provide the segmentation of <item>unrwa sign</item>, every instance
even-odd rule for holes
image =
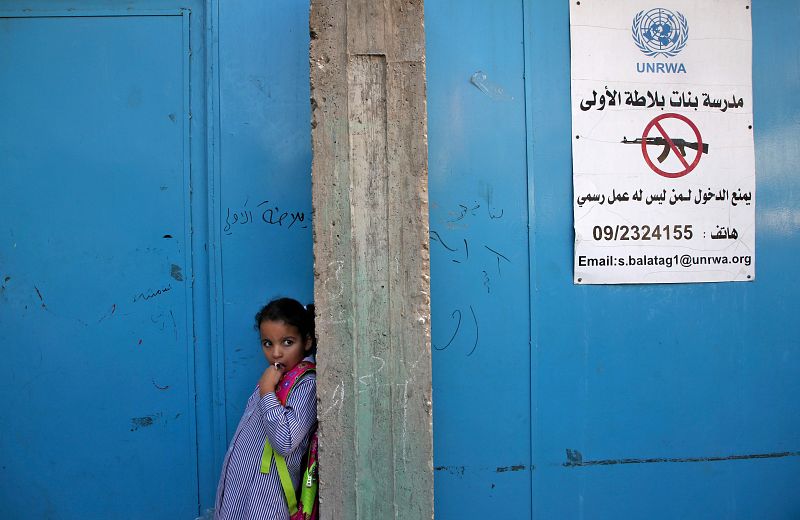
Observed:
[[[570,3],[573,189],[575,196],[573,208],[575,239],[573,281],[578,284],[665,283],[748,281],[755,279],[755,178],[751,76],[751,23],[749,9],[719,9],[718,3],[693,0],[670,0],[670,10],[649,5],[650,0],[597,0]]]
[[[665,56],[671,58],[677,55],[685,46],[688,40],[688,21],[682,13],[661,8],[655,8],[645,11],[640,11],[634,16],[631,28],[632,40],[642,53],[649,57]],[[666,63],[662,62],[648,63],[640,62],[636,64],[637,73],[659,73],[664,74],[687,73],[684,63]]]
[[[640,62],[636,64],[637,72],[642,73],[687,73],[684,63],[665,63],[661,62],[653,63],[644,63]]]

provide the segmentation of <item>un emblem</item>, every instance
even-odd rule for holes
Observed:
[[[661,8],[655,8],[648,11],[641,11],[634,17],[632,27],[632,37],[638,48],[646,55],[650,57],[661,55],[672,57],[679,53],[686,44],[688,36],[688,24],[686,18],[680,13]]]

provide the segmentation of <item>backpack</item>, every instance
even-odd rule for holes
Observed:
[[[318,441],[316,424],[312,429],[306,454],[303,459],[305,470],[301,482],[299,495],[294,488],[284,457],[274,452],[267,438],[263,451],[260,470],[265,474],[269,472],[271,459],[274,455],[278,472],[290,515],[290,520],[317,520],[319,507],[317,461]],[[275,392],[278,399],[282,406],[285,406],[290,392],[296,383],[306,374],[316,370],[315,364],[307,361],[301,361],[298,365],[284,374]],[[300,499],[298,503],[298,494]]]

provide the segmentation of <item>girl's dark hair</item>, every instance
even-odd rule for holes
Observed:
[[[263,321],[280,321],[292,326],[296,327],[303,338],[310,337],[312,340],[312,352],[315,352],[316,344],[314,321],[315,316],[313,303],[304,306],[297,300],[290,298],[279,298],[269,302],[269,303],[259,310],[255,317],[255,328],[258,329]]]

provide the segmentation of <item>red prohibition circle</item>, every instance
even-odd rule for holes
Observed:
[[[654,172],[666,178],[679,178],[684,176],[691,172],[698,164],[702,155],[702,139],[698,128],[691,120],[681,114],[673,113],[666,113],[658,116],[648,123],[643,131],[641,147],[644,158],[647,163]],[[668,118],[675,118],[684,122],[691,128],[695,135],[697,146],[697,153],[693,161],[689,164],[681,154],[659,122],[660,120]],[[657,130],[668,143],[672,151],[684,165],[684,169],[677,172],[668,172],[655,165],[648,154],[646,140],[650,130],[655,126]]]

